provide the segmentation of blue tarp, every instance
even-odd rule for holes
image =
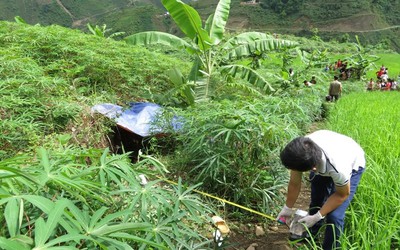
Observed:
[[[152,124],[157,116],[161,114],[162,110],[162,106],[152,103],[146,103],[138,102],[136,103],[130,103],[129,108],[124,108],[118,105],[107,103],[95,105],[91,108],[92,113],[100,113],[109,118],[114,120],[118,125],[134,133],[144,137],[156,134],[163,133],[162,128],[154,128],[154,124]],[[180,126],[176,119],[174,120],[172,125],[175,130],[178,130]]]

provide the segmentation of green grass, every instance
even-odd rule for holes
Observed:
[[[329,120],[329,128],[353,137],[365,150],[367,162],[366,171],[362,178],[360,185],[346,217],[346,227],[343,240],[345,250],[351,246],[357,249],[398,249],[400,237],[399,227],[400,223],[400,217],[398,211],[400,207],[400,185],[398,179],[400,175],[400,170],[398,165],[400,157],[400,124],[398,120],[400,109],[398,105],[399,92],[383,92],[378,91],[374,92],[350,94],[342,98],[331,112]]]
[[[370,70],[367,75],[367,79],[371,78],[376,79],[376,71],[378,71],[381,66],[382,65],[383,65],[389,69],[389,77],[397,80],[397,79],[400,74],[400,54],[396,53],[388,53],[386,54],[377,54],[380,58],[381,59],[376,62],[375,63],[376,67],[374,70]]]
[[[103,188],[112,184],[111,190],[118,186],[124,197],[116,201],[136,211],[136,204],[143,203],[143,211],[147,210],[146,199],[151,203],[156,202],[152,196],[155,186],[149,187],[151,193],[141,194],[141,187],[135,187],[136,197],[134,201],[124,198],[132,193],[124,189],[125,183],[137,184],[132,177],[138,165],[132,166],[122,157],[99,153],[95,148],[107,147],[99,143],[105,137],[106,131],[99,129],[103,121],[90,115],[90,105],[106,102],[121,104],[131,101],[155,101],[154,96],[165,93],[172,87],[164,72],[174,66],[187,73],[190,59],[179,54],[158,53],[158,49],[153,48],[153,52],[140,47],[132,47],[120,42],[88,35],[76,30],[70,30],[57,26],[41,27],[2,22],[0,27],[0,86],[2,97],[0,101],[0,159],[10,158],[16,168],[25,167],[24,162],[18,162],[12,157],[18,153],[27,157],[38,147],[54,148],[57,152],[48,152],[53,164],[51,170],[47,165],[48,160],[31,159],[30,170],[41,174],[32,173],[32,178],[37,177],[43,186],[48,182],[55,190],[40,190],[50,198],[65,191],[69,198],[88,200],[94,198],[94,194],[87,196],[88,191],[78,183],[94,182]],[[296,85],[282,87],[281,65],[282,61],[279,55],[270,54],[271,58],[263,62],[260,74],[273,81],[279,91],[272,96],[260,96],[228,84],[216,75],[214,80],[218,90],[212,102],[182,110],[192,123],[192,130],[188,130],[181,146],[190,151],[174,157],[186,168],[185,177],[196,165],[201,172],[205,164],[211,170],[203,176],[208,177],[222,173],[230,175],[211,179],[203,185],[209,191],[220,186],[226,187],[221,196],[236,195],[239,201],[249,200],[248,204],[269,213],[274,213],[282,199],[279,186],[286,177],[280,164],[278,155],[280,147],[288,140],[306,132],[314,121],[321,118],[325,94],[332,75],[322,73],[322,68],[316,67],[309,70],[298,57],[290,64],[304,79],[316,73],[319,83],[311,88]],[[350,227],[345,239],[349,242],[359,242],[364,238],[376,242],[386,241],[395,234],[394,226],[398,224],[398,217],[392,217],[392,224],[387,224],[383,214],[396,214],[398,207],[398,184],[394,183],[397,172],[389,172],[391,168],[395,170],[399,151],[389,151],[394,158],[381,157],[387,150],[380,146],[389,143],[399,148],[397,126],[398,109],[391,113],[399,93],[372,93],[350,94],[357,88],[363,87],[363,83],[347,81],[343,98],[336,104],[330,106],[332,128],[345,132],[359,140],[368,152],[369,168],[365,183],[380,181],[376,186],[362,185],[360,191],[373,198],[373,203],[362,203],[349,212],[361,211],[367,215],[373,213],[379,218],[371,222],[365,217],[352,216],[350,224],[368,226],[381,233],[375,237],[373,232],[356,231]],[[11,181],[0,183],[2,189],[30,193],[34,185],[14,179],[7,175]],[[162,206],[163,209],[172,209],[178,220],[182,206],[194,212],[197,205],[180,200],[167,205],[183,203],[175,207]],[[108,190],[100,190],[94,208],[101,213],[103,204],[99,199],[109,199]],[[398,55],[387,55],[381,60],[389,67],[397,68]],[[325,46],[300,38],[303,48],[323,50]],[[379,202],[382,193],[391,197],[394,207]],[[346,54],[330,54],[327,59],[331,61],[338,57],[343,58],[351,53],[346,50]],[[159,159],[147,163],[140,161],[146,169],[153,168]],[[6,210],[11,212],[19,203],[13,201]],[[155,214],[163,211],[151,210],[153,220],[161,222]],[[176,161],[164,165],[173,172]],[[388,181],[392,182],[393,191],[383,186]],[[121,173],[120,167],[131,169]],[[41,165],[47,166],[50,176]],[[255,190],[256,199],[250,196]],[[127,179],[121,181],[117,174]],[[175,188],[163,186],[169,191]],[[182,190],[178,186],[179,199]],[[66,142],[59,143],[62,136]],[[176,221],[166,221],[173,225]],[[385,132],[389,127],[391,132]],[[192,178],[185,181],[197,180]]]

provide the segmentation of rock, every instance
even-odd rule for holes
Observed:
[[[271,229],[269,230],[276,232],[280,229],[276,226],[272,226],[268,228]]]
[[[256,226],[256,231],[255,229],[256,236],[261,236],[265,235],[265,233],[264,229],[260,226]]]
[[[245,250],[255,250],[258,245],[257,243],[253,243]]]

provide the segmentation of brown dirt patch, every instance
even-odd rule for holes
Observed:
[[[288,240],[289,234],[288,227],[284,225],[279,225],[274,222],[268,222],[268,224],[258,224],[257,222],[253,222],[246,224],[238,224],[232,221],[231,229],[231,232],[228,239],[229,243],[229,250],[238,250],[247,249],[253,244],[255,250],[286,250],[295,249],[290,245]],[[308,210],[310,199],[310,189],[307,183],[302,186],[302,191],[296,203],[296,208],[304,210]],[[266,234],[261,236],[256,236],[255,230],[256,226],[262,226]],[[260,222],[264,219],[260,218]],[[228,220],[228,224],[231,223]]]
[[[380,17],[374,14],[370,13],[366,13],[352,16],[348,18],[341,18],[326,24],[315,23],[315,27],[316,27],[321,31],[329,31],[350,32],[363,32],[380,29],[388,26],[380,21]]]
[[[249,21],[247,17],[243,16],[231,16],[228,21],[227,25],[227,29],[237,30],[241,30],[246,29],[249,27]]]

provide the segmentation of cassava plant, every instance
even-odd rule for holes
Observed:
[[[173,249],[184,248],[191,244],[203,244],[210,247],[213,243],[202,234],[207,235],[208,213],[215,213],[205,206],[198,196],[193,194],[193,190],[197,186],[185,187],[180,180],[174,187],[163,182],[161,177],[165,168],[154,157],[141,155],[146,159],[132,166],[127,155],[110,155],[108,150],[88,149],[79,149],[65,144],[58,149],[50,151],[40,147],[35,158],[23,154],[0,162],[0,206],[1,210],[0,221],[4,226],[0,228],[0,249],[7,249],[107,249]],[[148,183],[140,182],[139,174],[147,175]]]
[[[289,101],[284,104],[280,98],[271,96],[262,101],[230,101],[226,100],[210,105],[200,103],[194,108],[190,108],[185,111],[183,128],[177,136],[177,140],[181,147],[177,150],[174,158],[180,159],[182,167],[173,170],[180,174],[185,173],[186,179],[191,180],[195,183],[203,183],[200,188],[216,194],[234,202],[259,209],[266,212],[272,212],[274,208],[273,203],[280,199],[279,191],[285,182],[283,168],[274,168],[279,164],[276,160],[283,140],[292,134],[299,135],[300,122],[305,123],[310,122],[311,118],[301,108],[299,104]],[[298,121],[299,127],[288,125]],[[288,117],[287,112],[299,114]],[[302,100],[313,100],[306,98]]]

